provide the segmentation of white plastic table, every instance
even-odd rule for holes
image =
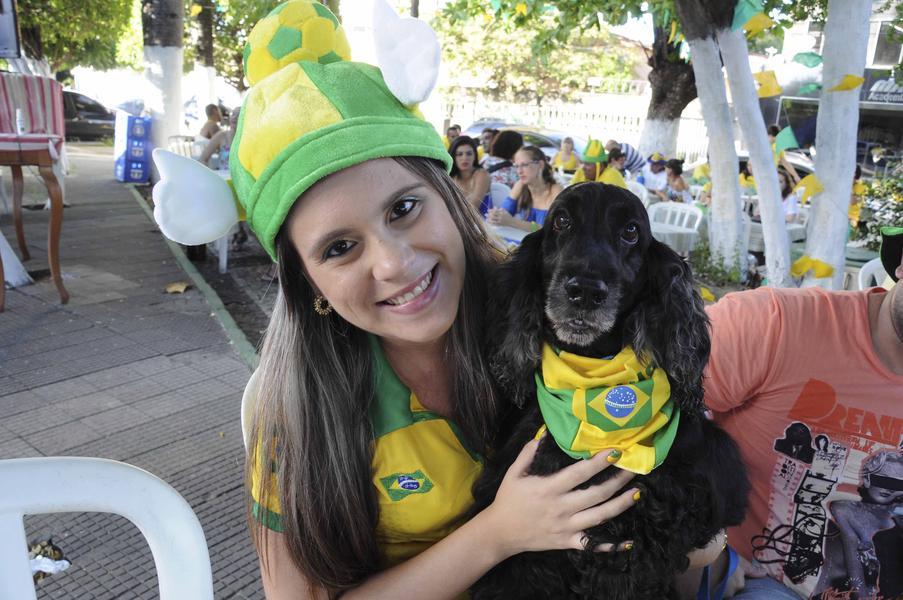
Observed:
[[[514,227],[504,226],[488,225],[488,229],[507,242],[515,244],[519,244],[530,232],[525,231]]]

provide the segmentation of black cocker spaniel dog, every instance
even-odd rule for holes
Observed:
[[[585,531],[587,549],[522,553],[499,564],[471,588],[474,599],[657,599],[675,597],[674,575],[688,567],[688,552],[706,546],[721,529],[742,522],[750,486],[734,440],[704,415],[702,374],[710,351],[709,324],[688,265],[672,250],[652,237],[647,213],[639,199],[627,190],[605,184],[585,183],[565,189],[552,204],[542,229],[527,236],[508,261],[500,266],[492,285],[487,342],[500,397],[513,402],[503,422],[497,453],[488,460],[483,476],[475,485],[476,511],[490,505],[507,469],[544,422],[537,401],[535,374],[540,367],[543,343],[576,355],[599,358],[615,356],[626,346],[667,373],[673,402],[681,410],[677,432],[665,461],[647,475],[638,475],[627,485],[642,490],[638,504],[612,520]],[[574,462],[549,434],[543,438],[528,473],[541,476],[551,474]],[[630,552],[594,552],[599,543],[634,542]],[[604,482],[618,471],[609,467],[581,487]]]

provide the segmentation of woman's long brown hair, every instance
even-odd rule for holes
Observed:
[[[283,535],[292,560],[311,583],[337,592],[351,588],[382,568],[381,554],[377,542],[378,503],[371,470],[373,439],[368,413],[374,398],[374,370],[366,332],[352,326],[334,313],[324,318],[313,311],[314,292],[304,273],[300,258],[285,234],[277,236],[280,290],[263,344],[260,365],[260,385],[254,411],[246,467],[246,480],[250,490],[252,471],[261,475],[255,493],[261,506],[267,506],[269,496],[276,492],[282,509]],[[458,313],[448,336],[447,352],[454,374],[455,421],[473,448],[484,451],[495,433],[497,409],[488,364],[481,350],[482,317],[489,271],[498,256],[479,218],[438,162],[420,158],[395,158],[398,163],[435,188],[443,198],[464,242],[466,269]],[[266,567],[269,561],[265,551],[269,530],[249,514],[251,534]]]
[[[537,146],[528,145],[519,149],[518,152],[526,152],[530,154],[533,160],[540,162],[542,166],[541,175],[543,182],[551,186],[556,182],[553,171],[545,154]],[[517,206],[516,210],[518,214],[522,213],[529,213],[533,206],[533,200],[531,192],[528,185],[523,185],[520,193],[517,199]]]

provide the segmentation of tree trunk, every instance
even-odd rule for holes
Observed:
[[[680,116],[687,105],[697,97],[693,67],[678,57],[678,47],[668,42],[668,31],[657,25],[654,29],[654,44],[647,63],[652,69],[649,75],[651,98],[638,149],[645,157],[657,151],[669,157],[675,157]]]
[[[738,179],[738,159],[734,143],[733,122],[727,99],[725,84],[717,45],[712,37],[688,39],[697,89],[709,139],[709,156],[712,185],[712,195],[709,218],[709,235],[712,252],[722,258],[726,268],[731,269],[745,264],[746,248],[741,245],[741,210],[740,191]]]
[[[179,134],[182,112],[181,85],[183,70],[182,37],[183,33],[184,5],[183,0],[142,0],[142,25],[144,42],[145,76],[150,84],[151,94],[146,100],[145,105],[150,110],[153,120],[152,137],[155,147],[168,147],[168,137]]]
[[[415,18],[419,18],[419,0],[411,0],[410,11],[411,17]]]
[[[807,274],[803,286],[821,285],[830,289],[842,289],[845,260],[845,247],[848,229],[848,212],[856,159],[856,145],[859,117],[859,88],[848,91],[830,92],[829,88],[837,84],[846,74],[861,75],[865,68],[872,0],[829,0],[825,32],[824,56],[822,81],[824,85],[820,99],[816,137],[816,170],[825,190],[813,200],[809,231],[819,233],[808,237],[806,245],[806,254],[831,265],[835,269],[832,278],[817,279]]]
[[[339,8],[340,0],[321,0],[321,3],[327,6],[333,13],[338,19],[341,23],[341,16]]]
[[[205,95],[203,102],[199,101],[198,105],[199,109],[202,104],[218,104],[215,89],[216,70],[214,64],[214,7],[211,0],[205,0],[202,5],[201,11],[197,15],[200,32],[197,45],[197,49],[201,64],[201,68],[205,75],[206,88],[204,91]]]
[[[758,194],[765,249],[768,282],[771,287],[789,287],[792,283],[789,272],[790,262],[789,244],[782,201],[782,197],[772,151],[760,106],[757,91],[749,64],[746,38],[743,31],[727,28],[718,30],[717,36],[731,89],[734,109],[748,148]]]

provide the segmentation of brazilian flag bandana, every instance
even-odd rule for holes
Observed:
[[[662,463],[671,447],[678,429],[680,410],[670,398],[670,386],[665,370],[641,362],[631,348],[627,347],[612,359],[594,359],[557,351],[547,344],[543,347],[542,368],[536,374],[538,402],[547,428],[561,449],[574,459],[589,458],[605,449],[618,449],[622,454],[615,466],[639,474],[647,474]]]

